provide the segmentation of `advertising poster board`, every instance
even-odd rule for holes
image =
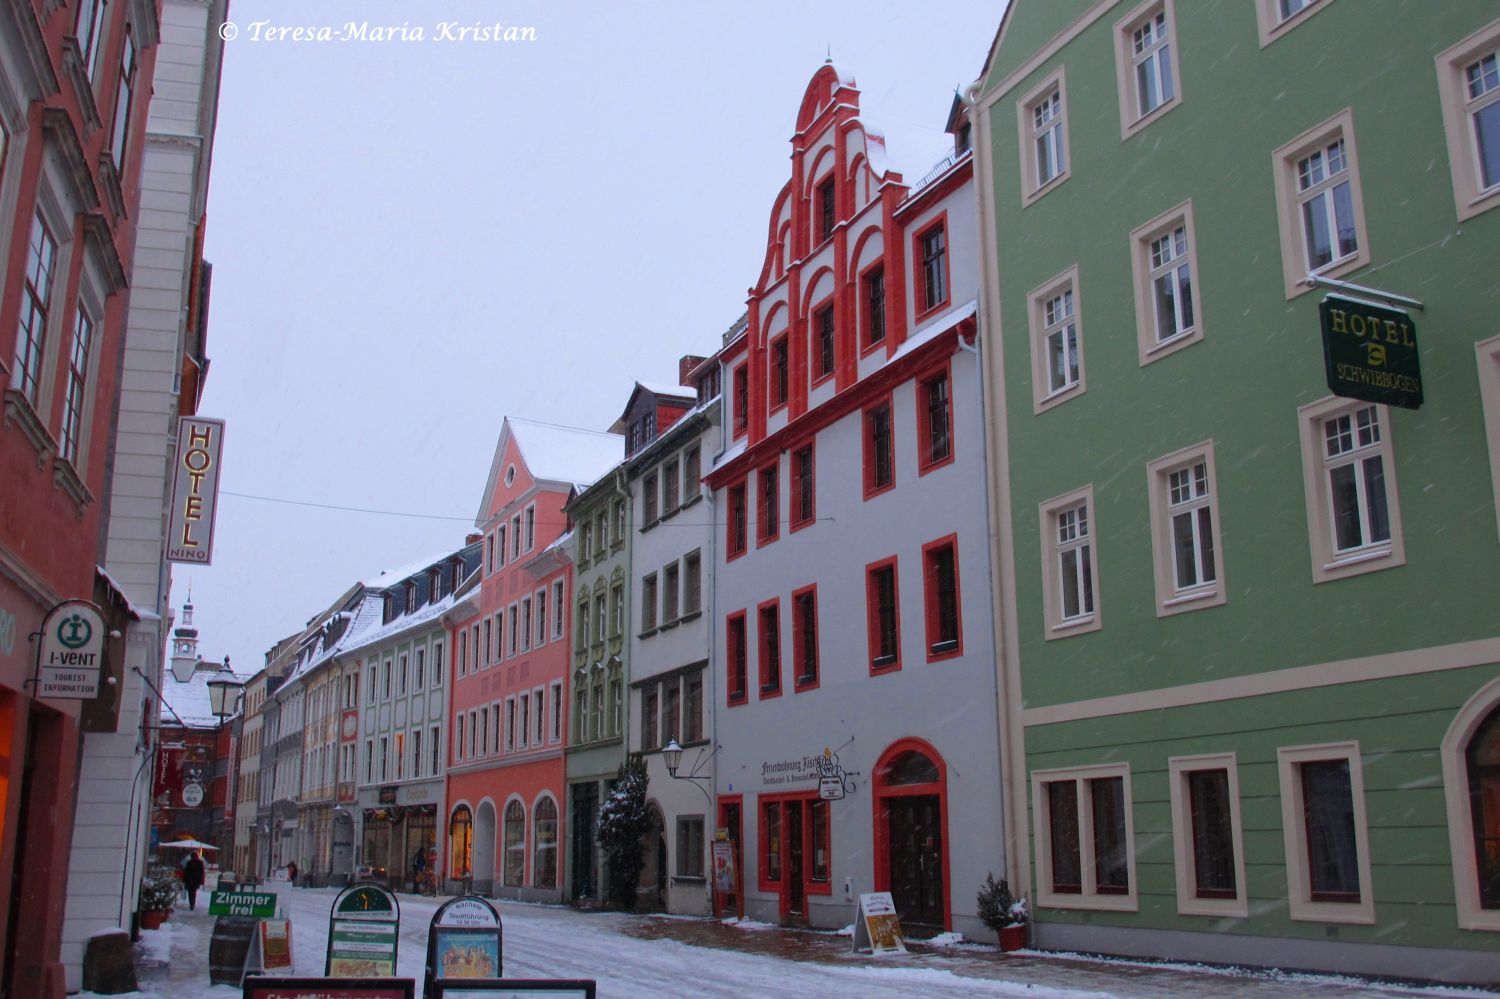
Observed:
[[[242,990],[242,999],[415,999],[415,979],[387,978],[371,978],[361,979],[292,977],[284,978],[252,976],[245,980]]]
[[[734,857],[733,848],[734,844],[728,841],[714,841],[712,845],[712,853],[714,890],[725,895],[733,894],[736,890]]]
[[[276,915],[277,895],[273,892],[256,892],[222,891],[216,890],[210,893],[210,904],[209,911],[211,915],[222,916],[267,918]]]
[[[498,911],[487,901],[476,896],[465,896],[447,901],[435,911],[430,924],[423,996],[432,995],[437,981],[498,979],[502,974],[502,927]]]
[[[856,912],[853,948],[855,952],[866,950],[873,954],[900,952],[905,954],[904,938],[891,894],[887,892],[860,894]]]
[[[531,999],[536,996],[545,999],[596,999],[596,981],[587,980],[493,979],[466,981],[439,981],[434,990],[426,993],[426,999]]]
[[[71,600],[59,604],[53,608],[44,621],[38,651],[38,695],[45,698],[58,699],[91,699],[97,696],[102,668],[104,647],[107,630],[99,610],[89,601]]]
[[[325,974],[332,977],[371,979],[395,975],[399,937],[399,904],[393,894],[376,885],[365,883],[346,888],[336,898],[331,909]]]
[[[260,944],[262,968],[267,972],[292,969],[293,964],[291,927],[290,920],[285,918],[263,919],[260,924]]]

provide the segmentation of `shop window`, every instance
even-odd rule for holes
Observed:
[[[508,887],[519,887],[524,884],[526,853],[525,830],[525,808],[519,800],[512,800],[506,807],[504,818],[503,841],[504,846],[503,873],[504,884]]]
[[[1137,910],[1133,830],[1130,821],[1131,796],[1129,767],[1123,763],[1102,766],[1033,772],[1032,783],[1038,852],[1038,902],[1042,906],[1085,909]]]
[[[1284,838],[1288,871],[1289,913],[1292,920],[1370,924],[1375,923],[1361,761],[1357,742],[1279,749],[1278,756]]]
[[[557,888],[558,815],[556,803],[549,797],[542,797],[536,804],[534,810],[534,835],[533,886],[540,889],[553,889]]]

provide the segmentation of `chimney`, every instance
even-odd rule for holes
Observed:
[[[464,544],[466,546],[478,543],[482,541],[483,535],[477,532],[472,532],[466,535]]]
[[[683,385],[689,384],[689,377],[692,371],[705,361],[705,357],[694,355],[683,355],[679,361],[679,369],[678,384]]]

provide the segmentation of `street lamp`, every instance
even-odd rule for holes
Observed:
[[[239,704],[237,696],[244,686],[243,682],[238,680],[230,670],[226,659],[225,665],[214,679],[207,681],[211,711],[217,718],[221,727],[226,719],[238,711]]]
[[[683,749],[674,736],[662,750],[662,757],[670,777],[675,779],[680,765]]]
[[[718,745],[705,757],[701,753],[688,774],[679,774],[684,749],[673,736],[661,750],[662,758],[671,779],[691,781],[705,796],[711,808],[713,804],[713,797],[706,786],[712,779],[709,775],[700,774],[700,769],[710,761],[717,752]]]

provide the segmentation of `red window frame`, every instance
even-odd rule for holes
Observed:
[[[780,522],[779,513],[779,499],[780,489],[779,459],[757,470],[757,548],[771,543],[778,539]]]
[[[962,598],[958,555],[957,533],[953,533],[927,544],[922,547],[927,661],[932,662],[958,657],[963,654]],[[939,581],[937,577],[937,554],[945,549],[951,550],[952,561],[955,638],[946,642],[939,643],[940,624]]]
[[[838,318],[833,295],[829,296],[813,305],[809,311],[808,329],[809,371],[811,375],[811,386],[815,388],[829,381],[838,369]],[[833,352],[830,365],[826,371],[821,371],[822,351],[822,317],[826,314],[830,319]]]
[[[811,584],[793,591],[791,595],[793,686],[795,692],[817,689],[820,685],[820,667],[819,634],[816,584]],[[812,626],[811,670],[807,669],[806,654],[807,630],[802,611],[804,598],[811,598]]]
[[[894,425],[894,412],[891,395],[887,394],[882,398],[866,406],[862,412],[863,466],[863,499],[868,500],[894,488],[897,480],[895,462]],[[887,429],[886,456],[889,467],[889,481],[883,484],[876,484],[876,470],[875,413],[885,410]]]
[[[782,680],[783,650],[779,597],[757,604],[758,690],[761,700],[782,696],[783,688]],[[766,626],[768,619],[774,622],[774,644]]]
[[[748,703],[747,624],[747,613],[743,610],[727,615],[725,631],[726,702],[729,707]]]
[[[872,676],[901,670],[901,626],[899,604],[899,583],[898,560],[895,555],[866,565],[866,579],[867,631],[869,668]],[[880,615],[880,600],[877,574],[888,568],[891,575],[891,627],[894,634],[894,655],[886,662],[879,662],[883,657],[879,655],[882,626]]]
[[[725,546],[726,562],[731,561],[745,554],[748,546],[748,512],[746,508],[747,481],[743,479],[728,487],[725,524],[726,532]]]
[[[786,806],[792,803],[803,807],[802,834],[803,877],[802,886],[804,894],[832,895],[832,811],[829,803],[820,799],[816,790],[779,794],[762,794],[757,797],[758,887],[760,891],[780,893],[787,887],[788,852],[786,841]],[[813,810],[824,809],[823,848],[828,878],[815,881],[813,873],[817,868],[816,854],[819,844],[814,836]],[[774,878],[770,876],[770,838],[767,817],[773,808],[776,812],[779,839],[778,870]]]
[[[789,531],[794,532],[810,525],[816,520],[816,449],[813,441],[809,440],[792,450],[789,465],[791,473],[789,484]],[[799,502],[800,494],[799,459],[805,453],[807,457],[807,466],[809,486],[808,502],[806,510],[801,510]]]
[[[748,360],[734,367],[731,377],[733,396],[732,438],[736,439],[748,434],[749,416],[749,395]]]
[[[815,245],[819,245],[832,237],[838,225],[837,186],[834,173],[829,173],[815,185],[818,235]]]
[[[918,476],[953,463],[955,455],[953,381],[950,362],[929,370],[916,381],[916,421],[918,441]],[[932,426],[929,387],[940,378],[946,382],[947,455],[935,459],[932,455]]]
[[[768,400],[768,412],[775,413],[787,406],[790,393],[790,350],[789,333],[784,332],[771,339],[768,348],[768,376],[767,380]]]
[[[920,321],[948,304],[952,297],[950,260],[952,247],[946,224],[947,214],[943,211],[921,228],[915,231],[912,238],[911,255],[915,296],[913,305],[917,321]],[[942,269],[943,297],[937,300],[930,306],[924,305],[927,299],[926,272],[922,250],[923,242],[937,229],[943,230],[944,244],[941,265]]]
[[[860,357],[862,358],[885,346],[890,336],[889,290],[885,280],[884,258],[880,257],[860,272],[858,284],[860,325]],[[873,316],[870,302],[869,287],[872,278],[878,271],[882,284],[882,321],[881,338],[873,339]]]

